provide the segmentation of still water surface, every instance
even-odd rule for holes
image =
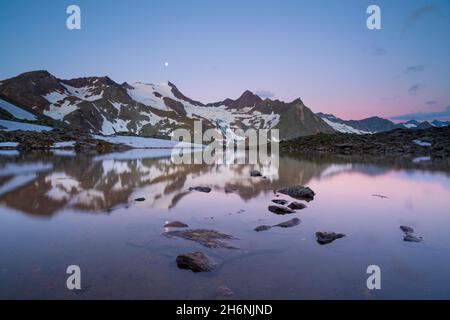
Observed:
[[[0,299],[42,298],[83,299],[95,298],[194,299],[215,299],[217,287],[228,286],[235,294],[234,299],[367,299],[450,298],[450,175],[445,172],[394,169],[390,167],[298,156],[282,156],[278,170],[248,165],[175,165],[156,151],[116,155],[93,156],[79,155],[68,152],[19,154],[15,151],[3,151],[0,157]],[[213,229],[239,238],[230,242],[239,250],[209,249],[189,240],[169,238],[163,235],[165,222],[176,220],[186,223],[192,228]],[[276,189],[294,185],[307,185],[316,192],[316,197],[305,209],[290,215],[280,216],[267,211]],[[210,273],[194,273],[176,268],[176,255],[191,251],[202,251],[218,262],[218,268]],[[73,264],[81,266],[83,290],[79,293],[66,290],[66,267]],[[366,288],[366,270],[369,265],[379,265],[382,272],[382,290],[371,291]],[[316,231],[332,231],[347,234],[344,238],[324,246],[318,244],[314,236]],[[253,230],[256,226],[277,224],[295,217],[302,219],[300,225],[287,229],[276,228],[258,233]],[[403,241],[399,225],[412,226],[424,239],[424,243],[408,243]],[[201,185],[213,188],[212,193],[190,192],[188,188]],[[267,179],[249,177],[251,169],[262,169]],[[146,198],[144,202],[134,202],[139,197]]]

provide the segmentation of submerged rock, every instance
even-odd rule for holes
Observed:
[[[179,221],[175,221],[167,223],[163,226],[166,228],[185,228],[189,227],[188,225]]]
[[[285,205],[289,203],[289,201],[282,199],[273,199],[272,202],[280,205]]]
[[[255,228],[254,230],[258,232],[265,231],[269,230],[274,227],[288,228],[293,227],[299,224],[300,224],[301,220],[297,218],[293,218],[293,219],[283,222],[273,226],[262,225]]]
[[[404,235],[403,240],[407,242],[421,242],[423,241],[423,237],[417,236],[414,235],[414,231],[415,232],[413,228],[408,226],[400,226],[400,229],[403,231]]]
[[[181,269],[188,269],[194,272],[207,272],[212,270],[216,267],[216,263],[209,257],[201,252],[191,252],[183,254],[177,256],[176,260],[177,266]]]
[[[270,230],[271,228],[271,226],[263,225],[256,227],[254,230],[258,232]]]
[[[409,233],[408,233],[404,235],[403,240],[407,242],[422,242],[423,240],[423,238],[421,237],[419,237]]]
[[[250,173],[250,176],[253,177],[261,177],[262,175],[260,171],[256,170],[252,170]]]
[[[221,286],[216,289],[216,296],[220,298],[226,298],[234,296],[235,293],[228,287],[226,286]]]
[[[269,205],[268,210],[276,214],[280,215],[291,214],[295,212],[295,211],[289,208],[281,206],[270,206]]]
[[[142,197],[140,198],[136,198],[134,201],[138,202],[142,202],[146,200],[146,199]]]
[[[214,230],[202,229],[191,229],[189,230],[184,230],[168,231],[163,234],[169,237],[176,237],[188,240],[194,241],[206,247],[211,248],[218,248],[237,249],[229,244],[224,240],[232,240],[237,238]]]
[[[275,225],[276,227],[287,228],[293,227],[299,224],[300,224],[301,220],[297,218],[293,218],[293,219],[283,222],[279,224]]]
[[[206,187],[199,186],[195,187],[190,187],[189,190],[192,191],[196,191],[205,193],[209,193],[213,190],[209,187]]]
[[[322,245],[330,243],[337,239],[339,239],[345,237],[345,234],[343,234],[332,232],[316,232],[316,234],[317,242]]]
[[[308,187],[300,186],[295,186],[286,188],[277,191],[280,193],[285,194],[293,198],[302,200],[311,201],[314,199],[315,193],[313,190]]]
[[[400,226],[400,229],[405,233],[414,233],[414,229],[412,227],[406,226]]]
[[[290,209],[297,210],[301,210],[307,207],[306,206],[306,205],[302,203],[298,202],[293,202],[288,205],[288,206]]]

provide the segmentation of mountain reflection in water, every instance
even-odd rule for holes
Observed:
[[[176,206],[179,200],[189,193],[189,187],[205,185],[219,191],[236,193],[245,201],[264,193],[270,193],[287,185],[306,185],[312,178],[335,173],[347,169],[348,165],[336,166],[329,162],[308,160],[282,156],[278,169],[256,165],[175,165],[170,158],[118,159],[111,157],[94,157],[83,155],[71,156],[35,153],[30,155],[19,155],[0,158],[0,203],[28,214],[43,216],[50,216],[67,209],[91,212],[108,212],[119,206],[126,206],[137,197],[145,197],[147,205],[168,209]],[[257,169],[265,173],[266,179],[249,177],[252,169]]]

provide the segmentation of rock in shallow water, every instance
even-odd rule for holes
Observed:
[[[273,199],[272,202],[280,205],[285,205],[289,203],[289,201],[282,199]]]
[[[316,234],[317,242],[322,245],[330,243],[337,239],[339,239],[345,237],[345,234],[340,234],[333,232],[316,232]]]
[[[271,228],[271,226],[263,225],[256,227],[254,230],[258,232],[270,230]]]
[[[194,272],[207,272],[212,270],[216,267],[216,263],[209,257],[201,252],[191,252],[183,254],[177,256],[176,260],[177,266],[181,269],[188,269]]]
[[[423,240],[423,238],[422,237],[414,236],[413,234],[407,233],[406,235],[405,233],[403,240],[407,242],[422,242]]]
[[[404,235],[403,240],[407,242],[421,242],[423,241],[423,237],[417,236],[414,235],[414,231],[415,232],[413,228],[408,226],[400,226],[400,228],[404,233]]]
[[[165,236],[172,237],[176,237],[188,240],[194,241],[206,247],[211,248],[218,248],[237,249],[222,240],[227,240],[238,239],[234,237],[214,230],[200,229],[195,229],[193,230],[183,230],[169,231],[164,233]]]
[[[192,191],[196,191],[205,193],[209,193],[213,190],[209,187],[206,187],[199,186],[195,187],[190,187],[189,190]]]
[[[179,221],[175,221],[167,223],[163,226],[166,228],[185,228],[189,227],[188,225]]]
[[[276,214],[280,215],[291,214],[295,212],[295,211],[289,208],[281,206],[270,206],[269,205],[268,210]]]
[[[258,232],[265,231],[269,230],[274,227],[288,228],[293,227],[299,224],[300,224],[301,220],[297,218],[293,218],[293,219],[283,222],[273,226],[262,225],[255,228],[254,230]]]
[[[302,200],[311,201],[314,199],[315,193],[313,190],[308,187],[300,186],[295,186],[286,188],[277,191],[280,193],[285,194],[293,198]]]
[[[300,224],[301,220],[297,218],[293,218],[293,219],[286,221],[276,225],[278,227],[284,228],[288,228],[293,227],[299,224]]]
[[[293,202],[288,205],[288,206],[290,209],[297,210],[301,210],[307,207],[306,206],[306,205],[302,203],[298,202]]]
[[[400,229],[405,233],[414,233],[414,229],[412,227],[406,226],[400,226]]]

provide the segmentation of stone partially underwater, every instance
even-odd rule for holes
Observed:
[[[173,237],[180,238],[196,242],[208,248],[215,248],[238,249],[224,240],[234,240],[238,239],[233,236],[219,232],[215,230],[201,229],[190,229],[188,230],[183,230],[169,231],[162,234],[168,237]]]

